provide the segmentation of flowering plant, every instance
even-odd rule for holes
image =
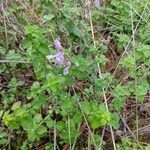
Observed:
[[[69,73],[69,68],[71,67],[71,63],[69,59],[65,59],[65,54],[61,45],[60,41],[56,39],[54,42],[55,47],[57,52],[55,55],[48,55],[46,56],[49,61],[52,59],[54,59],[56,67],[57,66],[65,66],[63,74],[66,75]]]
[[[6,60],[0,60],[0,125],[0,149],[19,149],[23,150],[34,149],[43,149],[47,150],[66,149],[74,150],[87,149],[116,149],[121,150],[126,148],[143,150],[150,148],[145,148],[146,143],[144,135],[137,134],[140,128],[144,128],[149,118],[148,103],[150,84],[149,78],[150,72],[149,68],[150,60],[150,42],[149,38],[150,28],[148,12],[149,12],[149,0],[135,1],[128,0],[124,1],[113,0],[109,1],[105,0],[87,0],[81,1],[65,0],[61,1],[53,0],[29,0],[9,1],[0,1],[0,19],[1,28],[0,39],[0,48],[1,58]],[[121,138],[132,133],[134,142]],[[137,128],[136,135],[132,132]],[[140,143],[144,143],[141,148]]]

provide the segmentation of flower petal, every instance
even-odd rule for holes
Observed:
[[[48,55],[45,57],[49,60],[50,60],[56,57],[56,55]]]
[[[54,39],[54,43],[56,50],[62,50],[62,47],[60,42],[57,38],[55,41]]]
[[[62,51],[58,51],[56,55],[56,57],[55,64],[58,65],[63,65],[64,63],[64,52]]]
[[[63,74],[66,75],[69,73],[69,67],[67,67],[63,70]]]

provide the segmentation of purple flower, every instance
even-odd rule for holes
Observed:
[[[63,74],[66,75],[69,73],[69,67],[67,67],[63,70]]]
[[[56,51],[58,52],[54,55],[47,55],[46,58],[50,61],[52,59],[54,59],[55,63],[55,65],[63,65],[64,63],[64,52],[62,51]]]
[[[66,68],[64,68],[63,73],[65,75],[67,75],[69,72],[70,66],[71,68],[71,63],[69,59],[67,59],[65,65],[66,63]]]
[[[66,75],[69,73],[69,70],[71,66],[71,63],[69,59],[65,59],[65,54],[61,45],[60,41],[58,39],[54,40],[54,44],[57,51],[55,52],[58,52],[54,55],[49,55],[45,57],[50,61],[52,58],[54,60],[55,64],[55,65],[60,66],[64,65],[63,66],[65,67],[63,71],[63,74]]]
[[[62,50],[62,47],[60,42],[57,38],[56,40],[54,40],[55,49],[59,51],[60,50]]]
[[[69,59],[66,60],[66,65],[67,67],[71,67],[71,63]]]
[[[95,0],[94,3],[97,8],[100,4],[100,0]]]
[[[64,63],[64,52],[62,51],[58,51],[56,55],[55,62],[56,65],[63,65]]]

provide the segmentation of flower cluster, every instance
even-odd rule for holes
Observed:
[[[54,41],[54,45],[57,52],[55,55],[48,55],[47,58],[50,62],[51,59],[54,59],[55,63],[56,66],[60,66],[64,65],[65,66],[63,74],[66,75],[69,73],[69,68],[71,67],[71,63],[69,59],[65,60],[65,54],[61,45],[60,41],[57,39],[55,40]]]

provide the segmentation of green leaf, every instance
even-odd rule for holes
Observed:
[[[49,87],[54,88],[58,86],[60,86],[65,82],[65,78],[64,77],[60,75],[59,77],[57,74],[57,76],[53,74],[48,74],[47,76],[47,80],[46,87]]]
[[[73,113],[75,108],[75,103],[72,99],[66,98],[63,100],[62,101],[60,104],[61,110],[61,114],[64,116],[68,115]]]
[[[106,64],[108,60],[105,56],[106,55],[100,54],[98,56],[97,54],[95,61],[96,59],[96,63],[97,62],[101,65],[106,65]]]
[[[103,125],[107,124],[110,120],[110,112],[106,111],[102,113],[104,114],[101,115],[101,124]]]
[[[4,111],[2,110],[0,110],[0,119],[3,115]]]
[[[19,102],[14,103],[12,107],[10,108],[13,110],[18,109],[16,108],[20,108],[21,104],[21,101],[17,101]]]
[[[104,112],[99,111],[95,111],[91,113],[88,117],[89,122],[92,128],[95,129],[99,127],[107,124],[110,120],[110,113],[107,111],[102,111]]]
[[[113,107],[118,111],[122,110],[121,109],[124,105],[125,98],[123,97],[117,97],[119,98],[115,98],[113,101]]]
[[[32,117],[28,115],[27,117],[24,117],[20,119],[21,125],[22,126],[24,130],[28,130],[33,127],[32,118]]]
[[[24,141],[21,147],[21,150],[28,150],[27,141],[28,140]]]
[[[55,16],[52,14],[47,15],[43,16],[43,20],[46,21],[51,21]]]
[[[31,141],[35,141],[35,140],[37,136],[34,129],[30,129],[32,130],[28,130],[28,139]]]
[[[18,109],[15,109],[14,112],[15,117],[22,117],[26,116],[27,112],[27,110],[26,109],[22,107],[18,107]]]
[[[144,53],[145,58],[149,58],[150,60],[150,47],[149,49],[145,49],[143,52],[143,55]]]
[[[7,133],[3,131],[0,130],[1,131],[0,135],[0,139],[6,137],[7,135]]]
[[[0,139],[0,145],[4,145],[9,141],[7,139]]]
[[[22,59],[22,56],[18,53],[14,51],[16,50],[11,50],[5,55],[5,59],[8,60],[17,60],[15,61],[20,60]]]
[[[57,129],[60,131],[64,130],[66,126],[66,124],[62,121],[58,121],[56,125]]]
[[[37,133],[38,135],[42,136],[47,132],[47,128],[42,125],[41,125],[38,130]]]
[[[98,143],[100,142],[102,138],[101,137],[100,135],[96,134],[92,134],[93,137],[95,142]],[[93,144],[94,144],[94,143],[93,142]]]
[[[45,119],[46,124],[48,128],[53,128],[54,124],[54,121],[52,120],[50,115],[48,115]]]
[[[136,59],[140,62],[144,61],[145,65],[147,63],[147,59],[148,61],[150,57],[150,50],[149,45],[144,45],[146,44],[139,43],[139,45],[136,50],[135,55]]]
[[[33,122],[36,124],[40,123],[42,120],[42,115],[40,114],[36,114],[33,118]]]
[[[90,115],[88,118],[90,124],[93,129],[95,129],[99,127],[100,127],[101,123],[101,121],[100,123],[101,119],[100,116]]]
[[[116,113],[111,113],[110,118],[109,125],[113,127],[114,129],[118,129],[119,127],[119,121],[120,119],[118,114]]]
[[[134,68],[136,63],[135,62],[135,58],[132,56],[127,56],[129,57],[125,57],[122,61],[121,63],[124,67],[129,68]]]
[[[113,96],[118,97],[122,97],[131,95],[130,94],[130,92],[127,87],[121,86],[122,85],[117,85],[116,87],[112,92]]]
[[[8,126],[13,117],[13,115],[9,114],[9,111],[6,111],[4,114],[2,120],[3,118],[3,123],[7,126]]]
[[[92,106],[91,103],[90,103],[86,101],[82,101],[80,102],[81,106],[81,107],[84,113],[89,114],[90,114],[92,110]]]
[[[36,25],[29,25],[25,26],[25,33],[26,35],[35,33],[38,29],[38,26]]]
[[[118,38],[118,44],[119,48],[121,48],[125,46],[129,41],[130,39],[128,35],[124,34],[115,34]]]

